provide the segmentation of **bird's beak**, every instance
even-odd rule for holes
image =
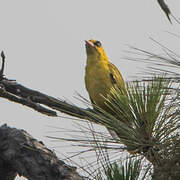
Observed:
[[[91,41],[85,40],[85,45],[87,46],[94,47],[94,45]]]

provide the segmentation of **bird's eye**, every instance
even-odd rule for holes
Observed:
[[[99,41],[95,41],[94,44],[95,46],[100,47],[101,47],[101,42]]]

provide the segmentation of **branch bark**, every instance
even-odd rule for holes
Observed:
[[[11,128],[6,125],[0,126],[0,179],[7,180],[13,180],[17,174],[25,177],[29,180],[45,180],[43,179],[50,180],[83,180],[83,178],[76,172],[76,168],[67,165],[62,161],[58,159],[54,152],[45,147],[43,143],[38,141],[25,131],[23,130],[19,130],[15,128]]]

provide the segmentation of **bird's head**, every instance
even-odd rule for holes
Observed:
[[[94,40],[90,39],[92,40],[85,40],[85,44],[86,48],[87,57],[93,56],[94,58],[101,59],[108,59],[100,41]]]

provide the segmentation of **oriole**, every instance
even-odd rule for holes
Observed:
[[[89,94],[90,99],[94,106],[95,105],[96,105],[102,109],[112,114],[112,113],[105,102],[106,102],[106,100],[110,94],[111,88],[116,87],[121,89],[123,88],[124,90],[125,86],[124,81],[121,74],[116,67],[116,66],[109,62],[109,60],[104,50],[100,41],[92,40],[88,40],[90,41],[84,41],[86,42],[85,47],[86,45],[87,60],[85,78],[85,82],[86,88]],[[119,139],[117,133],[109,128],[107,128],[112,137],[117,140]]]
[[[116,86],[119,88],[125,88],[124,81],[121,74],[116,67],[116,66],[111,63],[108,58],[104,50],[100,41],[92,40],[88,40],[90,41],[85,41],[86,50],[87,56],[87,60],[85,76],[85,82],[86,88],[89,94],[90,99],[92,103],[105,110],[107,109],[107,105],[105,103],[106,98],[108,98],[108,96],[112,87]]]

